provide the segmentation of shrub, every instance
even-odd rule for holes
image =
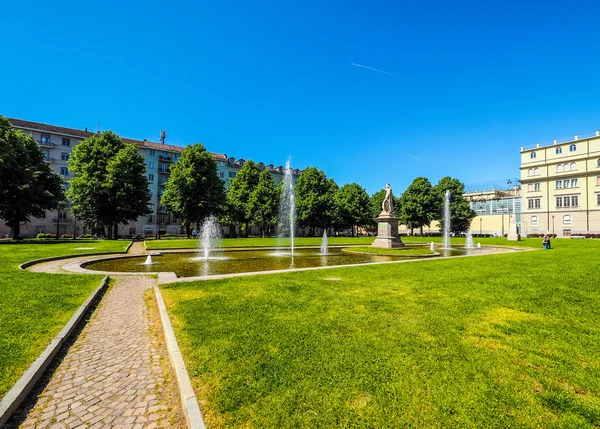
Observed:
[[[36,237],[36,238],[41,239],[49,239],[53,237],[53,235],[49,233],[38,233]]]

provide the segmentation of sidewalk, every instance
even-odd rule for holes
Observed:
[[[155,280],[145,276],[118,276],[95,313],[62,361],[20,427],[25,428],[137,428],[180,427],[186,423],[182,419],[176,383],[170,365],[159,322],[154,320],[154,308],[148,309],[144,300],[144,291],[152,287]]]

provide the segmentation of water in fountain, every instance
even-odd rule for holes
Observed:
[[[200,232],[200,245],[203,250],[203,259],[207,261],[209,260],[211,250],[215,247],[216,242],[220,239],[220,227],[215,217],[211,215],[204,222],[201,227]]]
[[[283,238],[288,237],[290,238],[290,251],[293,258],[294,252],[295,218],[295,203],[294,186],[291,165],[289,159],[286,164],[282,190],[282,194],[279,207],[279,214],[278,221],[279,225],[278,238],[278,247],[280,247],[283,242]]]
[[[328,239],[326,230],[324,230],[320,250],[320,254],[325,256],[328,255]]]
[[[431,242],[430,245],[430,250],[433,251],[435,247],[434,242]]]
[[[473,237],[471,231],[469,230],[467,234],[465,247],[470,249],[473,248],[474,248]]]
[[[147,265],[151,265],[155,263],[152,260],[152,259],[151,255],[148,255],[145,262],[142,264]]]
[[[477,248],[481,248],[481,243],[477,243]]]
[[[444,216],[443,237],[443,248],[450,248],[450,194],[450,190],[446,190],[445,196],[444,211]]]

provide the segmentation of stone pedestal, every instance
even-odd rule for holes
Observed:
[[[381,213],[377,219],[378,225],[378,233],[376,238],[371,247],[388,248],[399,248],[405,246],[398,236],[398,217],[393,213]]]
[[[507,240],[510,241],[520,241],[520,235],[518,231],[518,227],[516,223],[516,219],[514,215],[511,214],[510,217],[509,232],[507,236]]]

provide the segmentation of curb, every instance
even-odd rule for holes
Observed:
[[[108,276],[103,279],[99,285],[79,308],[63,328],[9,391],[0,402],[0,428],[4,425],[33,388],[56,354],[75,329],[87,311],[101,294],[105,291],[108,286],[109,280]]]
[[[83,257],[88,256],[115,255],[119,255],[126,254],[133,243],[132,241],[128,246],[125,251],[100,252],[79,254],[71,255],[58,256],[46,258],[39,259],[26,262],[19,265],[19,269],[24,270],[29,267],[39,263],[49,262],[54,261],[73,258]]]
[[[155,283],[154,289],[169,354],[170,359],[176,375],[178,385],[183,409],[188,428],[193,429],[204,429],[206,428],[187,370],[180,351],[177,342],[165,305],[163,298],[157,285]]]

